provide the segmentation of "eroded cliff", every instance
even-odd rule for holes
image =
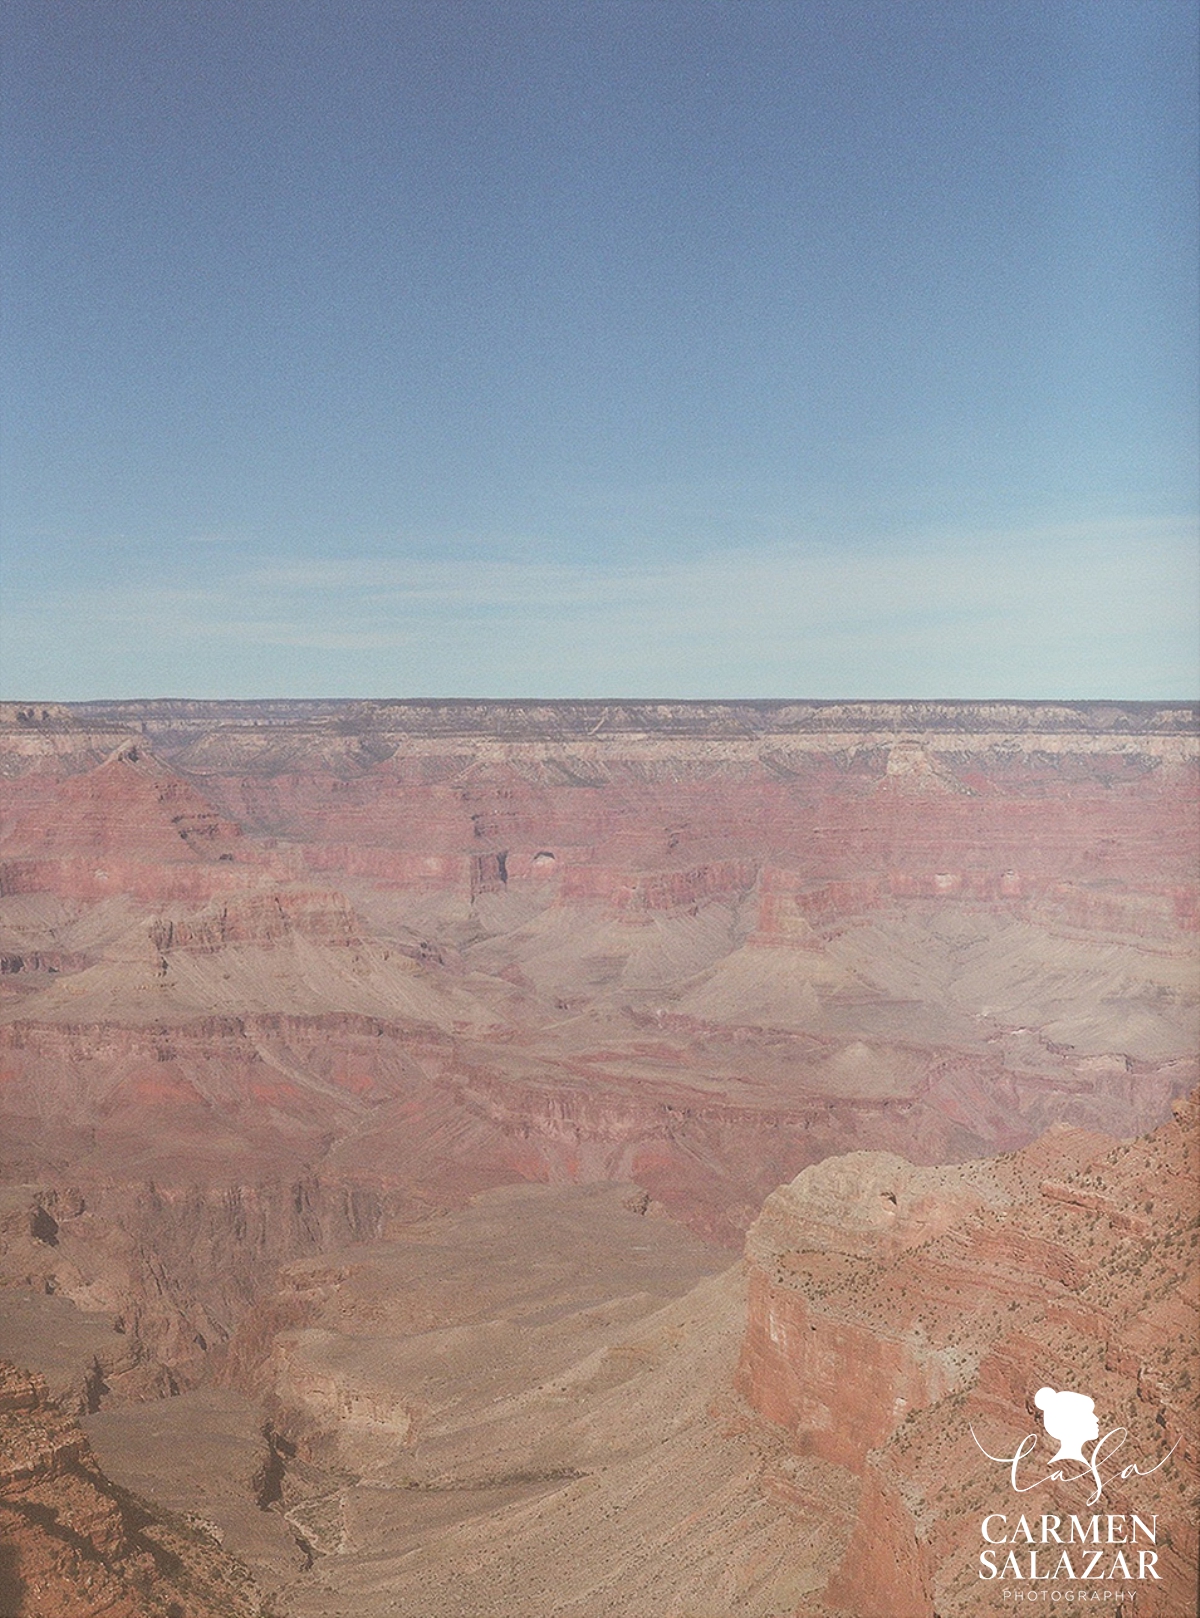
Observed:
[[[749,1304],[737,1382],[754,1409],[786,1429],[797,1454],[819,1454],[863,1480],[855,1537],[824,1598],[837,1610],[909,1615],[968,1614],[992,1596],[1029,1588],[1029,1560],[1000,1579],[1007,1552],[993,1541],[1019,1520],[1089,1521],[1095,1512],[1156,1523],[1154,1576],[1119,1579],[1136,1590],[1136,1610],[1178,1618],[1190,1610],[1198,1562],[1194,1495],[1200,1481],[1200,1134],[1195,1094],[1166,1126],[1122,1144],[1059,1128],[1017,1154],[954,1168],[922,1170],[886,1154],[854,1154],[810,1168],[772,1196],[748,1236]],[[1098,1470],[1053,1466],[1046,1433],[1017,1474],[989,1457],[1010,1457],[1039,1424],[1033,1395],[1043,1388],[1081,1390],[1096,1403]],[[1043,1581],[1058,1557],[1054,1535],[1042,1547]],[[1046,1589],[1075,1590],[1077,1580],[1064,1575]]]
[[[101,1618],[264,1618],[263,1602],[245,1568],[221,1551],[219,1531],[211,1523],[164,1515],[110,1481],[101,1470],[77,1421],[53,1404],[41,1379],[0,1361],[0,1611],[15,1618]]]

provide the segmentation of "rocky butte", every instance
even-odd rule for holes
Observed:
[[[1072,1607],[1174,1618],[1194,1611],[1197,1556],[1197,1273],[1198,739],[1194,706],[1138,703],[158,702],[0,706],[0,1357],[17,1367],[0,1378],[0,1613],[249,1614],[509,1618],[940,1618],[1021,1608],[1012,1594],[1085,1592]],[[1099,1424],[1094,1481],[1059,1467],[1034,1394],[1049,1387],[1087,1393]],[[1071,1560],[1073,1522],[1108,1571]],[[1140,1580],[1124,1533],[1154,1557]]]

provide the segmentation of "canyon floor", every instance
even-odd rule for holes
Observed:
[[[940,1618],[1004,1608],[979,1572],[979,1515],[1001,1491],[971,1429],[999,1447],[1036,1427],[1032,1392],[1082,1382],[1155,1473],[1108,1482],[1107,1512],[1155,1511],[1170,1539],[1129,1611],[1180,1618],[1195,1606],[1197,1457],[1197,1126],[1199,819],[1196,710],[1163,704],[144,703],[0,710],[0,1358],[18,1366],[0,1416],[24,1461],[0,1466],[0,1613],[343,1615],[685,1618]]]

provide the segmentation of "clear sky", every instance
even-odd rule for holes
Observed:
[[[7,0],[4,61],[3,695],[27,698],[329,695],[1177,697],[1200,691],[1200,543],[1197,539],[1197,25],[1191,0]]]

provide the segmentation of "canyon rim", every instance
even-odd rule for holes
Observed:
[[[1036,1610],[1188,1618],[1196,1604],[1200,1265],[1197,1150],[1198,713],[1185,702],[203,702],[7,703],[0,725],[0,1613],[384,1618],[960,1618]]]

